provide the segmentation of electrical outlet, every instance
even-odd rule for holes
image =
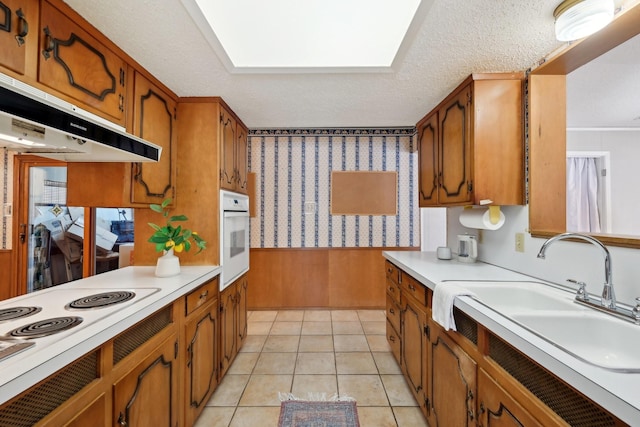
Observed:
[[[305,202],[304,205],[304,214],[307,215],[311,215],[315,214],[316,210],[316,203],[314,202]]]
[[[483,233],[482,229],[479,229],[478,231],[477,238],[477,242],[478,244],[482,244],[483,242]]]
[[[524,252],[524,242],[525,238],[524,233],[516,233],[515,236],[515,248],[516,252]]]

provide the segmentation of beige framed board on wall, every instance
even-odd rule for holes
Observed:
[[[331,175],[331,215],[397,215],[397,172],[393,171],[333,171]]]

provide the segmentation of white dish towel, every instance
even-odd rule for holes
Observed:
[[[451,330],[456,331],[456,327],[453,314],[454,299],[458,296],[477,296],[473,292],[459,285],[449,282],[441,282],[436,284],[433,297],[432,306],[432,316],[433,320],[442,326],[446,330]]]

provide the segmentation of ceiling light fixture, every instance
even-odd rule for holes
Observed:
[[[614,0],[564,0],[554,11],[556,38],[560,41],[571,41],[586,37],[598,31],[607,25],[613,19],[614,11]]]

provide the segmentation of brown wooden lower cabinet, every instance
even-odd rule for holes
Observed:
[[[113,393],[114,398],[113,419],[116,425],[152,427],[176,425],[178,420],[178,369],[176,358],[177,337],[172,335],[144,358],[130,371],[123,377],[115,381]]]
[[[431,427],[466,426],[490,427],[533,426],[621,426],[625,424],[599,406],[494,335],[486,328],[456,309],[454,313],[459,332],[446,331],[431,319],[432,291],[386,260],[386,294],[387,340],[411,390]]]
[[[185,414],[185,423],[188,427],[193,424],[204,408],[208,400],[216,388],[219,378],[219,342],[220,338],[218,316],[218,281],[214,280],[203,285],[189,294],[186,299],[186,306],[187,316],[185,324],[185,338],[182,344],[185,348],[184,378],[185,388],[184,402]]]
[[[429,346],[429,351],[431,358],[428,370],[428,418],[430,426],[461,426],[472,425],[475,421],[476,373],[476,363],[464,350],[449,338],[447,333],[431,322],[431,338]]]
[[[220,360],[220,377],[224,376],[240,349],[246,337],[247,331],[247,302],[248,276],[245,274],[236,280],[230,285],[221,291],[220,296],[220,323],[221,337]]]
[[[483,369],[479,369],[477,381],[478,391],[478,424],[484,427],[519,427],[523,426],[542,427],[543,425],[534,418],[531,413],[522,406],[491,378]]]

